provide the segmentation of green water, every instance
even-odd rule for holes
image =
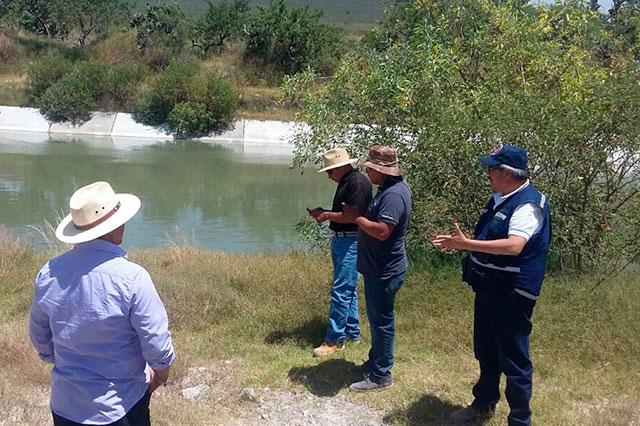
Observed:
[[[46,238],[30,227],[45,228],[45,221],[55,225],[68,210],[68,197],[77,188],[93,181],[104,180],[110,182],[116,191],[134,193],[142,199],[142,210],[127,225],[124,248],[157,247],[173,242],[194,244],[201,247],[232,252],[249,252],[283,250],[301,246],[293,226],[306,215],[305,207],[320,205],[329,206],[335,187],[326,177],[312,170],[289,170],[289,147],[243,146],[239,143],[218,146],[190,141],[157,143],[133,141],[114,142],[109,139],[78,139],[63,141],[32,135],[13,137],[0,133],[0,223],[10,235],[30,240],[37,249],[46,246]]]

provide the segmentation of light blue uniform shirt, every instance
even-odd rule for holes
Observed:
[[[88,424],[107,424],[119,420],[144,396],[148,388],[147,366],[161,370],[171,364],[175,356],[169,331],[166,311],[146,270],[140,266],[126,259],[126,252],[118,246],[102,239],[75,245],[73,249],[49,261],[38,273],[30,315],[30,337],[41,359],[54,365],[52,372],[51,411],[73,422]]]

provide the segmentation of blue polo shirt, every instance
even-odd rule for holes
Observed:
[[[359,230],[358,245],[357,270],[364,275],[370,276],[380,280],[387,280],[406,271],[408,263],[405,247],[405,239],[411,215],[411,190],[402,178],[388,176],[380,187],[378,193],[368,206],[365,216],[368,220],[388,223],[396,226],[387,240],[381,241],[368,235],[363,231]]]

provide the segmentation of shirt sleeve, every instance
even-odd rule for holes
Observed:
[[[512,215],[509,224],[509,230],[507,234],[521,237],[528,241],[528,240],[540,230],[542,226],[542,213],[539,207],[532,203],[527,203],[517,208]]]
[[[171,365],[175,357],[175,354],[170,333],[168,329],[168,317],[164,306],[147,271],[141,271],[137,279],[137,289],[132,298],[132,304],[130,314],[130,321],[137,333],[142,348],[143,356],[151,368],[158,369],[164,369]]]
[[[346,199],[346,203],[352,206],[359,206],[362,214],[365,210],[366,212],[367,204],[371,197],[371,184],[358,179],[349,189]]]
[[[52,332],[50,326],[48,315],[41,309],[38,303],[37,290],[34,294],[33,300],[31,306],[29,318],[29,333],[31,341],[39,356],[44,361],[50,363],[54,363],[54,347],[52,337]],[[39,275],[36,281],[36,289],[39,279]]]
[[[379,209],[377,219],[378,221],[396,225],[400,222],[404,214],[406,213],[404,203],[402,198],[399,194],[391,193],[392,194],[387,194],[380,199]]]

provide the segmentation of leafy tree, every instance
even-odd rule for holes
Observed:
[[[246,57],[258,59],[264,66],[272,66],[276,71],[286,74],[295,74],[309,65],[324,74],[329,74],[342,53],[342,40],[337,31],[320,23],[321,13],[310,9],[308,6],[297,8],[288,8],[283,0],[272,0],[268,7],[260,7],[247,26],[246,33],[247,42]]]
[[[429,241],[435,232],[447,232],[454,221],[459,221],[465,229],[472,229],[489,191],[485,175],[476,159],[501,143],[518,144],[528,149],[533,180],[551,200],[554,221],[553,264],[581,268],[607,261],[615,263],[634,258],[640,249],[640,137],[640,64],[600,17],[580,2],[553,6],[469,0],[416,0],[403,2],[404,11],[394,13],[404,20],[387,26],[385,43],[368,43],[342,62],[330,82],[309,85],[304,101],[306,106],[299,119],[310,124],[310,131],[297,135],[295,164],[316,160],[323,149],[339,142],[362,154],[374,143],[396,146],[415,196],[412,247],[429,249]],[[288,80],[286,89],[291,94],[310,80],[308,72]],[[601,45],[615,46],[608,58],[601,55]]]
[[[192,30],[192,45],[202,50],[204,54],[208,53],[210,49],[214,48],[221,51],[227,41],[232,40],[241,34],[243,24],[246,22],[249,10],[248,0],[225,0],[221,3],[215,4],[208,2],[209,6],[205,14],[194,26]]]
[[[130,21],[130,27],[135,29],[139,49],[145,49],[159,45],[167,47],[176,52],[180,50],[184,44],[186,32],[186,17],[182,8],[177,3],[171,3],[163,5],[156,5],[147,3],[144,10],[135,14]]]
[[[88,37],[93,34],[101,34],[113,23],[121,20],[126,16],[129,5],[127,1],[117,0],[54,0],[54,2],[60,10],[59,16],[63,17],[65,26],[78,31],[78,42],[80,46],[84,46]]]

